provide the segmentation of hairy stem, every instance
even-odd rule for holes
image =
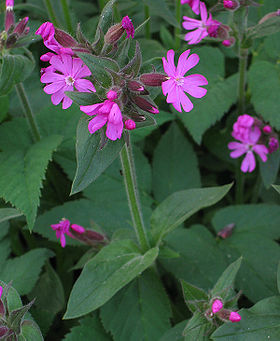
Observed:
[[[56,17],[55,12],[53,8],[52,4],[50,0],[44,0],[45,6],[47,10],[50,21],[55,25],[53,26],[57,26],[58,28],[59,24],[58,21]]]
[[[61,6],[63,11],[66,24],[67,29],[70,34],[74,33],[73,30],[71,16],[67,0],[60,0]]]
[[[144,224],[139,200],[134,163],[131,146],[131,143],[126,143],[122,150],[120,154],[126,190],[129,206],[134,228],[138,241],[143,252],[149,250],[149,244]]]
[[[18,83],[20,84],[15,85],[15,88],[18,96],[20,100],[21,105],[23,109],[27,120],[29,125],[35,142],[39,141],[41,138],[38,126],[33,113],[27,96],[24,87],[22,83]]]
[[[179,35],[181,31],[180,27],[175,27],[174,31],[175,41],[175,49],[177,50],[179,49],[181,44],[181,40],[179,36]],[[176,18],[179,25],[180,25],[181,21],[181,0],[176,0],[176,6],[175,10],[176,14]]]

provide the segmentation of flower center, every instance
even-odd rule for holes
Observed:
[[[65,79],[65,83],[70,86],[73,86],[75,81],[75,79],[73,77],[69,76],[68,75]]]
[[[184,77],[177,76],[175,79],[175,81],[178,86],[182,86],[184,83]]]

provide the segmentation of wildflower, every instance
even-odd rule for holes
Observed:
[[[200,6],[200,0],[181,0],[181,4],[186,4],[186,2],[190,6],[194,13],[198,15],[199,14]]]
[[[56,230],[56,235],[57,239],[60,239],[61,246],[64,248],[66,245],[66,241],[65,234],[72,238],[75,238],[71,232],[70,233],[70,228],[77,232],[78,234],[82,234],[86,231],[85,230],[82,226],[75,224],[70,225],[70,221],[67,219],[64,218],[57,224],[50,225],[55,232]]]
[[[171,103],[177,111],[182,112],[181,104],[184,111],[187,112],[191,111],[193,107],[193,104],[185,93],[186,92],[192,96],[196,98],[200,98],[204,96],[208,91],[200,86],[208,85],[207,79],[203,76],[199,74],[196,74],[185,76],[186,72],[197,65],[199,61],[199,57],[196,53],[189,56],[190,50],[188,50],[182,53],[179,58],[177,68],[175,67],[174,62],[174,50],[169,50],[167,53],[167,61],[163,56],[162,60],[164,69],[170,79],[162,83],[162,90],[165,97],[168,93],[167,99],[167,103]]]
[[[214,314],[220,311],[223,307],[223,302],[221,300],[217,299],[216,298],[212,304],[212,305],[211,309]]]
[[[217,236],[221,237],[222,239],[226,239],[230,237],[232,235],[234,227],[235,227],[235,224],[233,223],[226,225],[224,228],[217,233]]]
[[[245,130],[241,132],[237,132],[236,135],[241,142],[231,142],[228,144],[228,148],[233,151],[229,154],[233,158],[237,158],[244,154],[246,155],[241,165],[241,172],[251,172],[256,168],[256,163],[254,153],[258,154],[262,161],[265,162],[267,161],[267,155],[269,151],[265,145],[261,144],[257,144],[260,138],[261,134],[261,130],[256,126],[251,128],[247,131]],[[234,132],[231,134],[236,138],[238,138],[234,136]],[[250,124],[248,120],[246,124]]]
[[[272,137],[269,138],[268,146],[268,150],[270,154],[277,150],[279,147],[279,142],[277,138],[272,136]]]
[[[14,0],[6,0],[6,10],[8,11],[12,11],[14,6]]]
[[[233,37],[229,37],[229,38],[222,41],[222,45],[226,47],[230,47],[234,45],[235,41],[235,38]]]
[[[239,322],[241,319],[241,317],[239,313],[231,311],[233,312],[230,313],[229,320],[234,323],[235,322]]]
[[[92,105],[86,106],[80,106],[80,110],[84,112],[90,116],[96,115],[93,119],[89,121],[88,128],[90,133],[92,134],[103,127],[107,122],[106,136],[111,140],[120,139],[122,134],[123,129],[123,125],[122,114],[120,109],[118,105],[115,101],[118,97],[117,91],[110,90],[107,94],[107,98],[104,102]]]
[[[125,126],[127,130],[134,130],[136,127],[136,125],[134,121],[130,119],[129,119],[125,121]]]
[[[51,98],[53,105],[58,105],[62,100],[62,108],[66,109],[70,107],[73,101],[66,95],[65,96],[65,91],[73,91],[75,87],[76,90],[83,92],[96,92],[95,88],[92,83],[88,80],[83,78],[92,75],[89,69],[83,62],[80,58],[74,58],[67,54],[63,54],[59,56],[55,55],[51,56],[50,63],[52,68],[45,71],[41,78],[41,83],[49,83],[44,87],[44,91],[48,94],[52,94]]]
[[[182,25],[186,30],[194,30],[186,34],[184,40],[188,41],[188,44],[195,44],[199,43],[202,39],[209,35],[208,29],[209,30],[210,28],[210,33],[213,34],[211,30],[211,26],[215,28],[217,31],[217,27],[221,24],[217,21],[212,19],[212,16],[210,12],[209,17],[208,19],[207,16],[207,12],[206,5],[202,2],[200,2],[200,10],[201,20],[194,19],[186,16],[183,17],[184,21],[185,20]]]
[[[238,8],[239,6],[239,2],[235,0],[224,0],[223,3],[225,9],[234,10]]]
[[[5,31],[7,32],[10,28],[15,22],[14,14],[13,10],[14,4],[14,0],[6,0],[6,4],[5,21]]]
[[[128,16],[124,16],[126,17],[123,17],[122,22],[122,26],[125,30],[127,34],[127,38],[126,36],[127,40],[129,37],[134,38],[134,34],[135,32],[134,27],[129,17]]]
[[[120,23],[114,25],[110,27],[105,35],[104,39],[107,44],[111,44],[115,43],[120,39],[124,32],[125,31],[126,31],[127,37],[126,36],[127,40],[129,37],[134,38],[134,33],[135,33],[133,24],[128,16],[125,16]]]
[[[267,125],[266,124],[263,128],[263,132],[266,134],[269,134],[273,131],[272,130],[271,126]]]
[[[233,128],[232,136],[236,139],[242,141],[248,140],[250,131],[255,122],[254,118],[249,115],[245,114],[244,115],[240,115],[237,120],[238,121],[234,123]]]

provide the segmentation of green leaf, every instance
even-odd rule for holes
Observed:
[[[114,71],[119,71],[119,68],[117,63],[112,59],[105,57],[95,56],[90,54],[84,53],[78,53],[78,55],[88,67],[90,70],[93,76],[102,86],[106,88],[110,87],[112,82],[110,74],[107,72],[105,68],[110,69]]]
[[[135,53],[133,58],[130,61],[121,71],[127,75],[129,75],[133,77],[136,77],[138,74],[140,70],[142,63],[142,56],[140,46],[137,40],[136,42],[135,49]]]
[[[13,281],[13,286],[18,290],[21,295],[24,295],[30,292],[34,286],[39,276],[42,267],[47,259],[54,255],[52,252],[46,249],[35,249],[28,252],[22,256],[10,259],[6,261],[4,266],[0,269],[0,277],[4,282],[8,282]]]
[[[16,84],[23,81],[29,75],[33,68],[33,62],[25,56],[19,55],[5,55],[2,59],[1,67],[0,84],[0,95],[6,95],[13,87]]]
[[[76,103],[76,104],[81,105],[90,105],[95,104],[101,102],[101,101],[97,94],[92,92],[86,92],[72,91],[68,91],[64,93]]]
[[[170,24],[175,27],[179,27],[179,24],[176,19],[175,15],[171,11],[167,5],[165,0],[144,0],[144,2],[150,9],[152,14],[162,17],[165,20]]]
[[[280,296],[276,297],[270,297],[259,302],[251,308],[247,310],[243,309],[239,312],[242,318],[240,322],[236,323],[225,323],[211,335],[211,339],[215,341],[259,341],[268,340],[275,341],[279,340],[280,330]]]
[[[1,208],[0,211],[0,223],[4,222],[4,221],[12,219],[18,217],[22,215],[20,212],[15,209],[11,208]]]
[[[211,293],[213,297],[218,296],[222,298],[225,302],[228,298],[228,294],[229,296],[230,290],[228,289],[233,289],[235,278],[240,267],[242,261],[242,257],[240,257],[240,258],[228,266],[221,276],[218,280],[211,292]]]
[[[183,334],[185,337],[184,341],[208,341],[209,339],[207,335],[209,335],[209,332],[213,329],[213,325],[206,319],[202,313],[198,312],[196,312],[188,322],[183,332]]]
[[[94,317],[88,316],[80,320],[79,321],[79,326],[72,327],[70,332],[64,337],[63,341],[84,341],[89,340],[104,341],[108,341],[112,340],[106,333],[101,323],[96,315]]]
[[[98,308],[104,304],[118,292],[123,287],[140,274],[154,262],[158,254],[158,248],[151,249],[143,255],[138,252],[136,245],[127,239],[122,241],[117,241],[105,247],[91,260],[86,264],[80,276],[74,285],[69,299],[66,313],[64,317],[66,319],[75,318],[86,314]]]
[[[62,139],[60,136],[54,135],[45,138],[34,144],[25,152],[21,150],[15,151],[13,153],[7,152],[0,153],[0,196],[13,205],[26,216],[27,222],[30,230],[32,230],[35,220],[38,206],[39,206],[40,191],[48,163],[52,156],[53,151],[57,148]]]
[[[279,294],[280,292],[280,261],[278,265],[277,278],[277,283]]]
[[[160,341],[184,341],[183,332],[184,329],[187,323],[187,321],[183,321],[179,323],[172,328],[167,331],[160,339]]]
[[[277,129],[280,129],[280,120],[278,102],[279,99],[280,87],[279,66],[265,61],[253,63],[249,71],[248,77],[250,90],[251,90],[252,96],[251,100],[257,113],[262,116],[264,120],[269,122],[271,125]],[[264,74],[267,77],[263,77]]]
[[[280,151],[278,150],[269,155],[267,162],[261,162],[259,163],[260,167],[260,171],[262,178],[263,183],[266,188],[268,189],[276,180],[279,168],[280,162]]]
[[[21,328],[21,334],[19,338],[19,341],[42,341],[44,340],[40,330],[36,324],[35,325],[34,321],[26,320],[24,321],[23,322]]]
[[[198,188],[201,186],[199,169],[198,168],[198,162],[194,151],[191,144],[178,127],[176,123],[172,123],[169,129],[161,138],[154,152],[153,163],[153,190],[156,200],[161,201],[173,193],[181,189]]]
[[[208,188],[185,190],[177,192],[171,195],[160,204],[154,211],[151,218],[152,233],[155,243],[160,243],[164,236],[169,233],[191,216],[198,211],[203,208],[213,205],[224,197],[228,192],[232,186],[232,184],[223,186]]]
[[[5,297],[7,298],[7,303],[8,311],[10,312],[21,307],[22,307],[22,302],[20,296],[16,290],[12,286],[11,288],[11,283],[7,284],[1,280],[0,279],[0,284],[3,288],[2,298]]]
[[[262,23],[249,28],[247,32],[247,39],[254,39],[259,38],[273,34],[280,31],[280,20],[279,16],[276,16],[269,18]]]
[[[170,326],[171,311],[168,298],[162,285],[160,280],[153,270],[148,269],[141,276],[137,278],[131,283],[120,291],[108,302],[101,308],[101,318],[106,330],[110,332],[113,336],[115,341],[131,341],[158,340]],[[154,307],[151,310],[151,301]],[[122,317],[127,316],[126,320]],[[129,310],[129,315],[126,315]]]
[[[97,26],[96,33],[94,41],[98,38],[99,32],[100,31],[106,34],[107,31],[110,26],[112,25],[113,21],[113,7],[116,0],[109,0],[103,9]]]
[[[83,190],[99,176],[114,160],[119,154],[123,146],[124,140],[110,141],[109,140],[103,149],[99,149],[100,141],[100,134],[97,132],[91,135],[88,131],[88,122],[86,118],[82,117],[78,125],[77,130],[76,155],[77,157],[77,169],[72,187],[71,194],[77,193]]]
[[[20,334],[21,330],[21,325],[23,321],[23,319],[25,315],[29,310],[33,304],[35,299],[34,300],[24,306],[10,312],[7,322],[7,323],[14,332],[18,335]]]
[[[192,313],[194,313],[198,310],[202,310],[206,302],[208,302],[209,298],[206,292],[203,290],[181,279],[181,283],[185,301],[188,307]]]
[[[272,186],[280,195],[280,185],[272,185]]]

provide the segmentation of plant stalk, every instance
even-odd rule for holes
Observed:
[[[131,144],[130,142],[127,142],[120,153],[121,160],[123,173],[128,201],[134,228],[138,241],[143,252],[147,251],[149,248],[149,244],[143,220],[142,215],[139,199],[135,170]]]
[[[235,200],[236,204],[242,204],[243,202],[244,183],[245,179],[245,175],[241,172],[240,167],[240,163],[239,166],[236,170],[236,181],[235,196]]]
[[[38,142],[41,138],[38,126],[33,113],[27,96],[24,87],[22,83],[20,83],[15,85],[15,88],[20,101],[22,107],[31,130],[33,138],[35,142]]]
[[[100,12],[102,11],[105,6],[105,1],[107,0],[99,0],[99,4]]]
[[[71,16],[69,8],[67,1],[68,0],[60,0],[61,6],[63,11],[66,24],[67,29],[70,34],[72,34],[74,33],[73,30]]]
[[[179,35],[181,31],[180,27],[175,27],[174,31],[175,41],[175,48],[176,50],[180,49],[181,41]],[[181,20],[181,0],[176,0],[176,4],[175,11],[177,21],[180,26]]]
[[[53,8],[52,4],[50,0],[44,0],[45,6],[47,10],[50,21],[54,24],[54,26],[58,27],[59,25],[58,21],[56,17],[55,12]]]
[[[246,93],[247,73],[247,69],[248,53],[248,49],[244,49],[240,48],[239,57],[239,75],[238,96],[238,115],[243,114],[245,113],[246,105]]]
[[[150,24],[150,20],[148,20],[145,26],[145,36],[147,39],[151,39],[151,33]],[[145,5],[144,12],[145,10],[145,20],[149,19],[150,17],[150,13],[149,6]]]

